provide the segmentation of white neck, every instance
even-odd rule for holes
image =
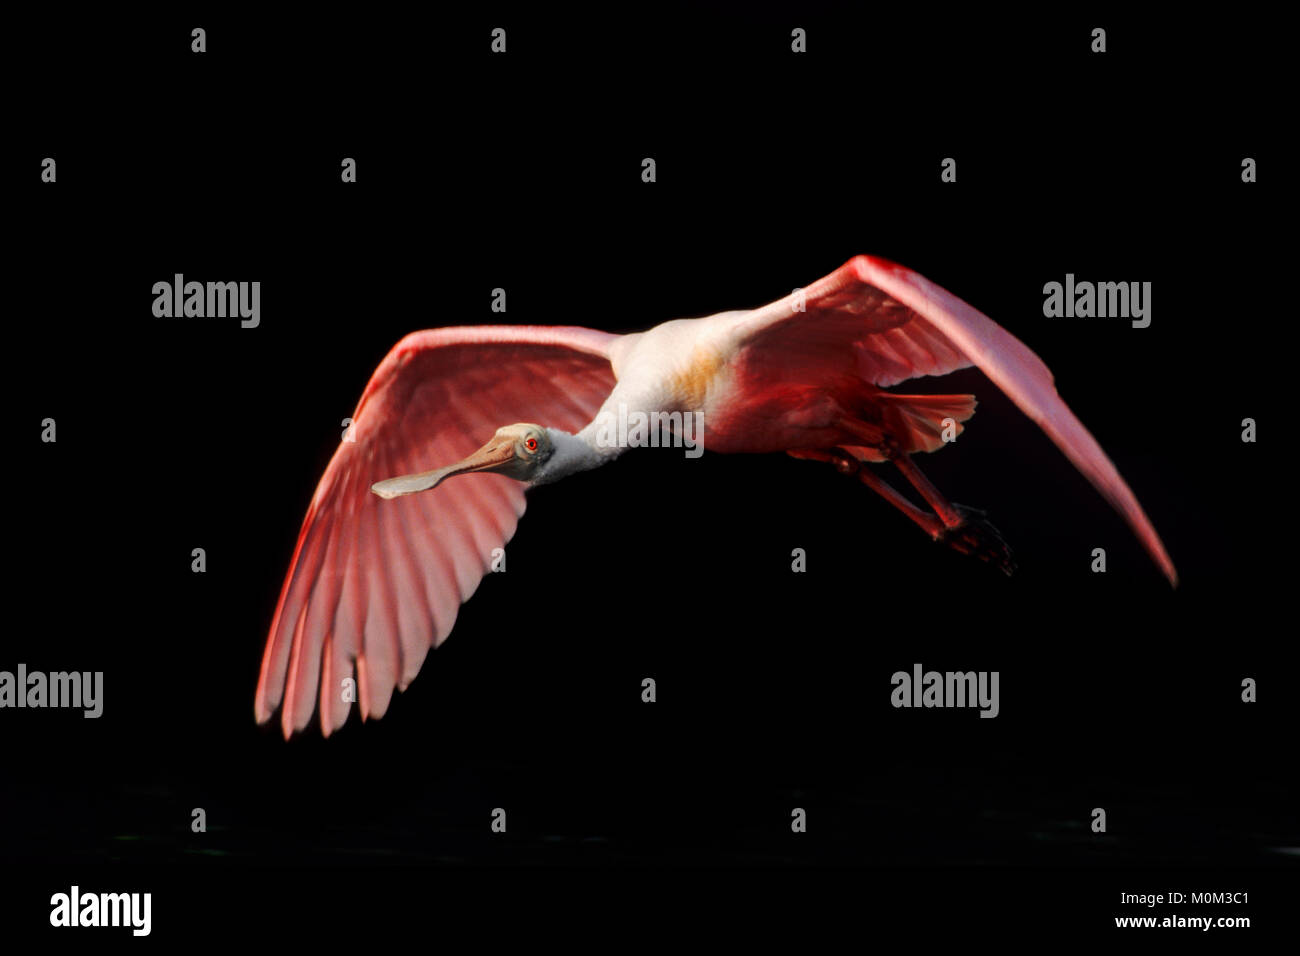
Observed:
[[[546,429],[554,450],[552,456],[529,483],[533,485],[546,484],[578,472],[594,469],[616,458],[622,449],[618,447],[600,447],[594,441],[594,432],[589,425],[576,435],[553,428]]]

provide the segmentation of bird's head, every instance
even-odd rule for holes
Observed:
[[[555,452],[552,437],[546,428],[536,424],[518,423],[500,428],[489,441],[471,455],[457,463],[426,472],[387,479],[371,485],[371,491],[382,498],[389,499],[434,488],[444,480],[457,475],[475,472],[495,472],[522,481],[530,481],[536,477]]]

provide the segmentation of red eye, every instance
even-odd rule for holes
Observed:
[[[525,447],[530,451],[536,451],[538,446],[537,440],[533,437],[529,437],[525,443]]]

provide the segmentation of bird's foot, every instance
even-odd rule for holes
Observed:
[[[936,540],[941,541],[960,553],[974,556],[998,568],[1010,577],[1017,568],[1009,547],[996,528],[988,521],[986,512],[953,502],[952,507],[962,518],[960,523],[944,529],[935,536]]]

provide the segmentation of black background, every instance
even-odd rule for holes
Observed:
[[[1289,423],[1280,105],[1274,32],[1264,23],[1143,22],[1115,13],[952,16],[931,10],[654,6],[621,13],[306,14],[275,21],[203,11],[13,25],[15,114],[5,173],[10,236],[7,408],[15,429],[8,477],[11,621],[0,669],[105,671],[105,713],[4,711],[0,859],[13,879],[4,920],[17,933],[48,928],[48,895],[68,888],[153,890],[155,935],[168,938],[291,918],[300,933],[423,917],[425,897],[495,906],[499,889],[531,900],[551,928],[588,924],[598,897],[634,900],[635,916],[712,909],[737,888],[729,925],[764,926],[763,894],[873,925],[930,914],[973,913],[992,937],[1025,918],[1061,934],[1113,926],[1120,891],[1247,889],[1259,931],[1295,892],[1294,639],[1289,612],[1295,513],[1279,450]],[[251,718],[264,634],[307,502],[370,373],[398,338],[416,328],[501,321],[635,331],[671,318],[756,306],[806,284],[862,251],[905,263],[987,313],[1035,350],[1148,510],[1183,578],[1171,591],[1123,524],[1042,434],[974,370],[932,389],[976,392],[981,407],[957,446],[918,461],[950,498],[986,509],[1017,552],[1013,579],[936,546],[869,492],[814,462],[645,450],[534,493],[502,574],[488,576],[443,645],[382,721],[285,740]],[[889,676],[913,665],[1001,671],[1001,715],[891,709]],[[153,318],[151,285],[180,271],[189,279],[262,281],[262,324]],[[1042,286],[1070,272],[1083,280],[1152,282],[1153,324],[1043,318]],[[500,608],[530,608],[536,627],[502,628]],[[791,27],[809,30],[809,54],[789,53]],[[508,54],[489,53],[491,27],[507,27]],[[42,418],[58,420],[57,445],[35,439]],[[793,806],[809,810],[808,834],[789,832]],[[58,184],[38,181],[43,156],[57,158]],[[491,808],[507,808],[508,834],[489,832]],[[338,181],[342,156],[358,160],[357,184]],[[1258,159],[1260,183],[1241,183],[1242,157]],[[1108,53],[1088,52],[1095,25],[1108,28]],[[208,53],[190,53],[191,27],[207,28]],[[1108,833],[1089,832],[1091,808],[1107,808]],[[1259,703],[1240,702],[1242,678],[1258,679]],[[1259,421],[1259,443],[1240,442],[1242,418]],[[492,288],[508,290],[508,314],[489,311]],[[1089,572],[1092,548],[1107,549],[1107,574]],[[790,573],[793,547],[807,549],[808,573]],[[190,832],[191,808],[207,810],[208,833]],[[207,549],[208,573],[190,572],[193,547]],[[640,702],[643,677],[657,679],[658,703]],[[958,182],[939,182],[946,156],[958,159]],[[349,914],[329,908],[337,889],[352,894]],[[658,182],[640,181],[644,156],[656,158]]]

